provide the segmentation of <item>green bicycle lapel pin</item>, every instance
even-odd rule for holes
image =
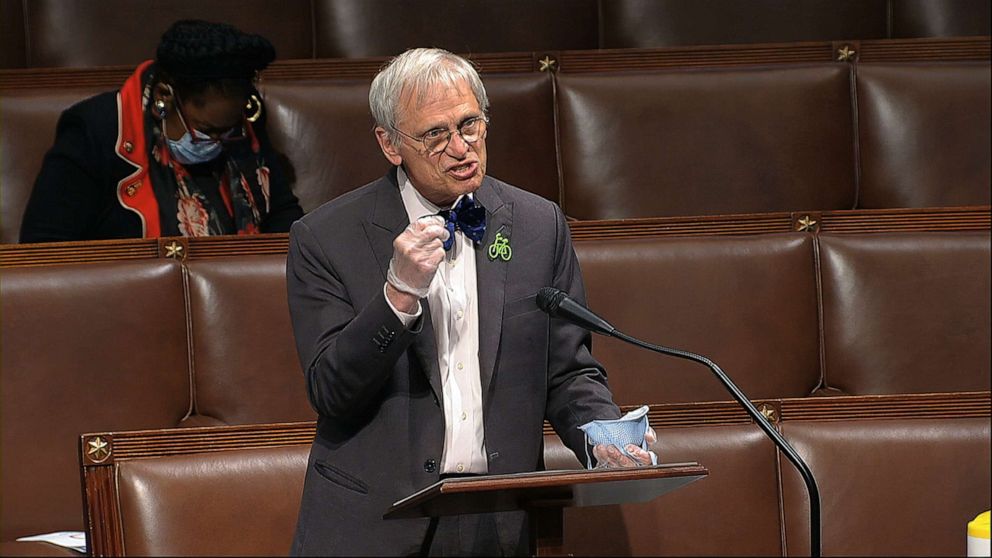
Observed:
[[[504,261],[510,261],[512,254],[512,250],[509,244],[509,239],[501,234],[503,233],[497,233],[492,243],[488,248],[488,257],[494,261],[498,258]]]

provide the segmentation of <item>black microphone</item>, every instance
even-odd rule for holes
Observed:
[[[582,305],[571,299],[564,291],[551,287],[543,287],[537,294],[537,306],[543,311],[553,317],[560,317],[591,331],[606,335],[612,335],[616,330],[613,326]]]
[[[611,336],[639,347],[663,354],[697,362],[709,367],[738,403],[742,405],[754,421],[794,465],[805,482],[810,502],[810,542],[811,556],[821,556],[820,532],[821,528],[820,515],[820,499],[817,485],[809,467],[792,447],[757,409],[740,389],[722,370],[718,365],[706,357],[686,351],[651,344],[622,333],[606,321],[581,304],[571,299],[564,291],[551,287],[543,287],[537,294],[536,302],[539,308],[551,316],[567,320],[585,329],[604,335]]]

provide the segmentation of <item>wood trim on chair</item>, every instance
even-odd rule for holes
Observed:
[[[573,73],[741,66],[746,65],[791,64],[834,62],[953,61],[988,60],[992,57],[990,36],[953,37],[776,43],[661,47],[649,49],[606,49],[561,51],[552,53],[530,52],[467,54],[478,66],[482,73],[516,73],[548,70]],[[117,88],[133,71],[133,65],[83,68],[36,68],[0,70],[0,89],[98,87]],[[388,59],[388,57],[281,60],[274,62],[264,73],[264,79],[273,81],[336,78],[371,79]],[[839,61],[838,48],[847,47],[851,54]]]

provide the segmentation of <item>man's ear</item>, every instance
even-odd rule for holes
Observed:
[[[377,141],[384,155],[391,164],[398,166],[402,164],[402,157],[397,148],[390,139],[388,133],[384,128],[377,126],[374,130]]]

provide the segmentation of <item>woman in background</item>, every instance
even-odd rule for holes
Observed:
[[[20,242],[62,241],[167,236],[197,236],[285,232],[303,213],[264,128],[264,109],[255,85],[258,73],[276,57],[273,46],[262,36],[243,33],[228,25],[187,19],[173,24],[163,35],[154,61],[143,62],[117,92],[103,93],[74,105],[61,114],[53,147],[47,153],[30,198],[21,227]]]

